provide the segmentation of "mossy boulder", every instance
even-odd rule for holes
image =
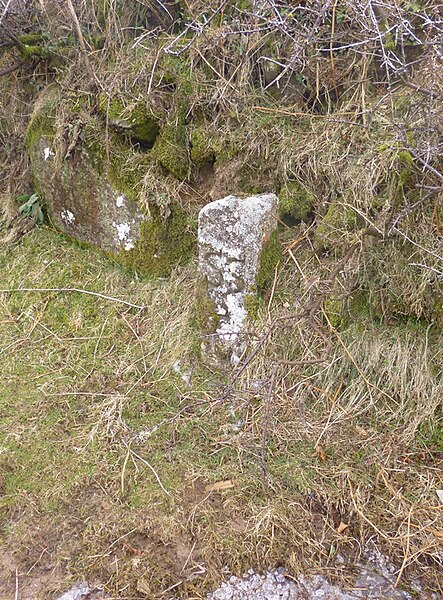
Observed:
[[[295,222],[308,221],[312,213],[316,198],[307,188],[297,181],[290,181],[281,189],[279,195],[280,205],[280,214],[282,218],[289,217],[295,221]]]
[[[345,205],[340,199],[336,198],[331,202],[323,219],[316,229],[314,239],[314,243],[317,250],[329,250],[335,247],[340,247],[344,238],[348,237],[350,233],[357,227],[357,214],[352,208]]]
[[[150,209],[150,216],[143,221],[140,227],[140,235],[135,247],[128,252],[120,252],[123,263],[131,269],[139,272],[144,275],[163,277],[168,276],[176,266],[186,264],[196,254],[197,234],[197,226],[196,219],[177,206],[172,207],[170,214],[165,218],[161,216],[159,208],[153,205]]]
[[[138,101],[137,103],[126,106],[122,98],[116,97],[109,97],[102,92],[99,99],[99,109],[101,113],[107,117],[109,125],[116,132],[125,135],[133,141],[146,148],[152,148],[159,133],[159,127],[158,120],[151,108],[145,101]]]
[[[140,234],[140,224],[144,218],[144,213],[135,202],[127,197],[119,190],[114,188],[107,177],[99,174],[85,149],[78,150],[73,158],[62,162],[60,167],[56,166],[57,155],[50,141],[45,136],[41,136],[36,144],[30,148],[31,160],[35,187],[44,199],[45,207],[51,222],[60,230],[76,240],[89,243],[106,251],[115,252],[131,250]]]
[[[152,150],[152,155],[168,172],[181,181],[185,181],[189,178],[191,165],[190,161],[188,137],[185,119],[184,115],[179,112],[172,114],[168,121],[163,125]]]
[[[211,139],[207,132],[207,124],[202,124],[197,126],[191,131],[190,138],[190,156],[193,163],[197,165],[201,165],[207,163],[213,163],[215,160],[215,149]]]
[[[146,188],[146,173],[157,165],[150,153],[142,153],[127,145],[117,136],[108,135],[107,144],[103,121],[97,116],[75,114],[75,124],[58,125],[61,115],[57,113],[60,97],[59,90],[54,86],[44,92],[37,103],[26,134],[26,143],[30,156],[35,189],[44,200],[45,208],[51,222],[61,231],[73,238],[103,250],[125,266],[146,276],[166,276],[178,265],[187,262],[195,253],[197,225],[196,218],[176,205],[170,206],[166,218],[156,203],[156,190],[168,184],[167,180],[158,181],[154,178],[162,175],[153,170],[152,192]],[[144,193],[143,205],[140,199],[142,188]],[[74,136],[75,145],[67,135]]]
[[[56,86],[52,86],[43,93],[36,105],[26,133],[26,144],[30,155],[34,186],[45,203],[45,208],[52,223],[60,230],[79,241],[90,243],[106,251],[119,252],[121,248],[127,250],[133,247],[135,241],[138,237],[140,224],[143,219],[143,213],[135,202],[124,195],[120,189],[114,187],[103,170],[101,156],[92,156],[84,143],[80,143],[68,153],[69,141],[64,139],[63,133],[57,126],[57,108],[59,101],[59,91]]]

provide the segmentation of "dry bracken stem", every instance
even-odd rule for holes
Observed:
[[[90,63],[86,47],[78,18],[71,0],[66,0],[74,25],[79,42],[82,56],[89,76],[92,83],[97,84],[98,82],[94,72]]]

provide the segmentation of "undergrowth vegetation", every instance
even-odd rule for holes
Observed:
[[[395,1],[229,2],[82,1],[62,3],[50,1],[0,3],[0,189],[2,237],[0,241],[0,460],[1,560],[0,595],[13,595],[18,580],[21,592],[45,599],[82,577],[101,583],[114,598],[201,597],[228,573],[283,565],[293,575],[327,569],[331,578],[351,580],[348,567],[369,547],[380,548],[397,565],[397,582],[407,587],[419,577],[424,591],[442,595],[442,508],[435,491],[443,489],[442,188],[442,17],[439,3]],[[260,296],[251,298],[250,348],[234,373],[212,372],[200,358],[199,308],[193,301],[198,279],[195,238],[197,210],[209,201],[229,194],[270,192],[280,195],[279,263],[264,273]],[[24,195],[45,206],[45,187],[27,155],[43,134],[51,139],[56,176],[68,164],[73,174],[84,150],[94,171],[152,216],[143,239],[121,267],[115,257],[104,256],[20,215]],[[154,269],[148,259],[160,249],[162,253]]]
[[[178,593],[197,595],[216,582],[225,568],[238,573],[250,566],[285,564],[295,575],[327,563],[335,577],[342,576],[333,559],[338,553],[356,559],[367,536],[375,533],[383,550],[400,562],[404,555],[412,577],[417,563],[429,589],[438,589],[439,536],[435,490],[441,488],[442,453],[437,409],[441,401],[441,330],[409,321],[390,325],[372,321],[368,312],[342,332],[331,327],[327,336],[303,323],[288,325],[269,336],[264,353],[246,368],[227,400],[218,375],[205,370],[195,358],[197,339],[189,301],[198,275],[194,266],[174,272],[169,280],[138,281],[90,250],[76,246],[44,228],[27,235],[19,247],[2,249],[2,308],[1,444],[3,536],[12,557],[20,563],[23,589],[33,580],[25,571],[34,565],[34,576],[48,594],[86,574],[101,581],[118,598],[150,597],[179,583]],[[274,316],[296,310],[299,299],[313,283],[309,275],[310,255],[301,249],[296,258],[303,277],[290,259],[282,267],[279,277],[289,282],[259,308],[258,332]],[[306,365],[301,372],[296,360],[316,358],[326,344],[329,358],[319,367]],[[269,364],[274,364],[275,396],[268,395]],[[57,564],[57,576],[45,581],[47,561]],[[89,291],[109,297],[91,295],[65,288]],[[338,534],[341,522],[349,526]],[[120,304],[122,299],[140,307]]]

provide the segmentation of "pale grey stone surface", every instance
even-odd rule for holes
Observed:
[[[331,584],[323,575],[302,576],[298,577],[287,576],[284,569],[280,568],[260,574],[251,569],[242,577],[231,576],[224,581],[219,588],[206,596],[207,600],[369,600],[412,600],[416,598],[423,600],[439,600],[434,592],[428,592],[421,586],[419,581],[411,582],[408,588],[411,592],[395,587],[398,571],[383,554],[376,549],[372,550],[366,549],[362,558],[357,564],[346,565],[345,559],[339,554],[336,558],[336,563],[348,568],[355,578],[354,585],[347,583],[344,590],[342,585]],[[108,596],[96,588],[92,588],[86,583],[80,583],[61,596],[56,600],[105,600]],[[185,600],[188,596],[171,596],[169,600]]]
[[[60,596],[59,596],[57,600],[82,600],[88,596],[93,591],[87,583],[83,582],[78,584]]]
[[[407,592],[394,588],[395,577],[391,574],[387,576],[369,567],[362,570],[353,588],[345,590],[328,582],[323,576],[317,575],[309,577],[301,577],[297,580],[286,578],[281,570],[268,571],[262,575],[249,571],[243,578],[232,577],[221,585],[219,589],[207,595],[207,600],[354,600],[361,599],[384,600],[412,600],[412,596]],[[430,598],[427,594],[421,598]]]
[[[246,346],[245,339],[242,335],[247,314],[245,306],[245,297],[253,290],[259,266],[260,255],[264,244],[277,226],[278,206],[278,197],[273,194],[263,194],[244,198],[231,196],[209,203],[199,213],[199,269],[207,284],[207,290],[217,316],[213,334],[206,337],[202,345],[203,354],[207,358],[214,358],[222,354],[228,357],[233,366],[238,363],[240,357]]]
[[[109,600],[112,598],[110,596],[105,594],[100,587],[92,587],[86,582],[80,582],[77,584],[68,591],[59,596],[56,600]]]
[[[366,548],[359,563],[346,565],[345,559],[339,554],[336,558],[336,563],[348,568],[349,574],[353,574],[355,578],[353,585],[347,584],[344,590],[342,586],[331,584],[324,576],[320,575],[293,577],[286,577],[283,569],[278,569],[259,574],[250,569],[243,577],[232,576],[227,580],[215,591],[207,595],[207,600],[365,600],[412,600],[417,597],[423,600],[437,600],[437,595],[432,592],[428,592],[421,586],[420,581],[414,581],[408,585],[408,591],[395,586],[398,570],[379,550]]]

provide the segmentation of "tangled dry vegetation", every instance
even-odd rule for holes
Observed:
[[[199,361],[192,293],[197,277],[195,265],[176,270],[168,280],[143,281],[124,272],[90,250],[70,244],[48,228],[33,230],[18,246],[2,245],[1,336],[2,372],[0,505],[4,515],[4,594],[14,591],[17,566],[21,588],[43,596],[84,575],[102,582],[116,598],[167,596],[200,597],[226,573],[282,564],[294,575],[322,569],[336,579],[352,579],[351,564],[368,545],[375,544],[397,564],[398,583],[407,585],[419,576],[426,591],[442,595],[442,508],[435,491],[443,489],[442,394],[442,124],[442,8],[435,2],[329,0],[292,3],[269,0],[257,2],[82,2],[4,2],[0,2],[2,80],[0,127],[3,204],[32,189],[22,135],[36,97],[55,80],[63,92],[58,115],[60,139],[79,121],[87,135],[102,118],[106,130],[115,97],[129,114],[141,102],[159,121],[163,132],[174,126],[173,153],[185,157],[178,176],[151,162],[138,186],[142,201],[205,202],[211,193],[278,191],[282,204],[282,257],[268,289],[251,312],[250,349],[236,373],[225,377],[204,369]],[[59,289],[82,288],[110,296],[111,300]],[[146,155],[138,147],[126,162],[129,169]],[[132,308],[114,301],[123,298],[146,309]],[[45,292],[9,292],[16,288],[49,289]],[[10,226],[16,217],[11,209],[4,218]],[[346,567],[335,560],[339,553],[346,558]],[[73,95],[81,108],[72,110]]]

